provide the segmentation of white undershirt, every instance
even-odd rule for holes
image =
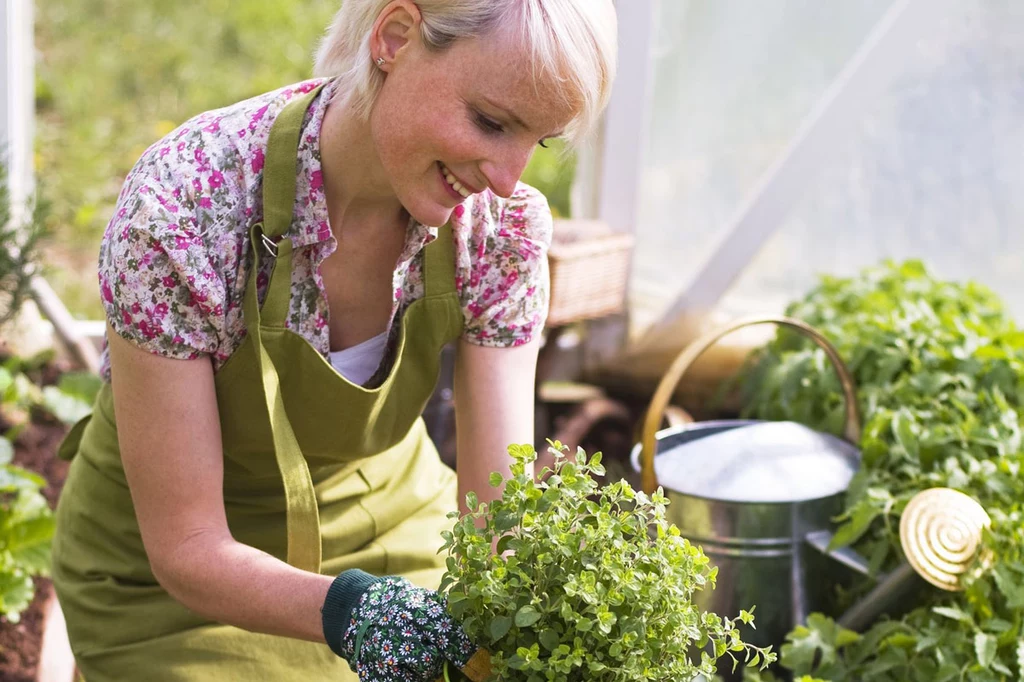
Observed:
[[[329,353],[329,359],[333,367],[343,376],[354,384],[362,386],[373,376],[382,361],[386,348],[389,335],[387,331],[354,346],[342,350]]]

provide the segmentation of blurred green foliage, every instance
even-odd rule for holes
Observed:
[[[58,237],[47,251],[52,283],[74,314],[95,320],[103,317],[96,286],[95,261],[99,241],[127,173],[144,149],[192,115],[228,104],[310,77],[314,48],[338,5],[338,0],[206,0],[196,3],[149,0],[66,0],[36,2],[37,84],[37,172],[53,199],[50,219]],[[566,215],[574,163],[556,147],[539,151],[523,179],[545,192],[557,214]]]

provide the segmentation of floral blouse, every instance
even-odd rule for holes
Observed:
[[[209,354],[217,371],[243,342],[246,332],[241,308],[251,262],[249,228],[262,219],[262,174],[270,128],[285,104],[323,82],[313,79],[192,118],[148,149],[129,174],[99,248],[99,287],[109,323],[118,334],[149,352],[172,358],[190,359]],[[545,197],[538,191],[521,183],[507,200],[488,191],[469,197],[452,215],[457,289],[465,316],[464,338],[474,344],[497,347],[517,346],[531,341],[545,324],[548,300],[547,251],[551,241],[552,219]],[[289,327],[325,355],[329,352],[328,302],[319,266],[338,246],[330,228],[322,178],[319,135],[334,82],[328,82],[306,114],[298,152],[298,177],[293,221],[288,235],[295,245]],[[424,296],[423,247],[436,237],[437,230],[410,220],[404,247],[393,274],[392,331],[406,306]],[[265,295],[270,263],[256,278],[260,300]],[[109,380],[109,356],[104,351],[102,373]]]

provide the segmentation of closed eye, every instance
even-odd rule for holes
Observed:
[[[485,133],[491,135],[499,134],[505,132],[505,127],[500,123],[479,112],[474,112],[474,120],[477,126]],[[547,142],[549,138],[544,138],[537,143],[544,148],[549,148]]]
[[[490,134],[496,134],[504,132],[504,127],[499,123],[481,114],[477,113],[475,117],[476,125],[484,132]]]

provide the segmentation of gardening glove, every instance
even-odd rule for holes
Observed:
[[[448,613],[445,600],[439,593],[414,586],[408,580],[398,577],[376,577],[357,569],[350,569],[336,578],[329,591],[322,610],[322,621],[325,638],[332,650],[347,661],[362,682],[433,682],[440,677],[446,660],[460,667],[464,666],[477,649]]]

